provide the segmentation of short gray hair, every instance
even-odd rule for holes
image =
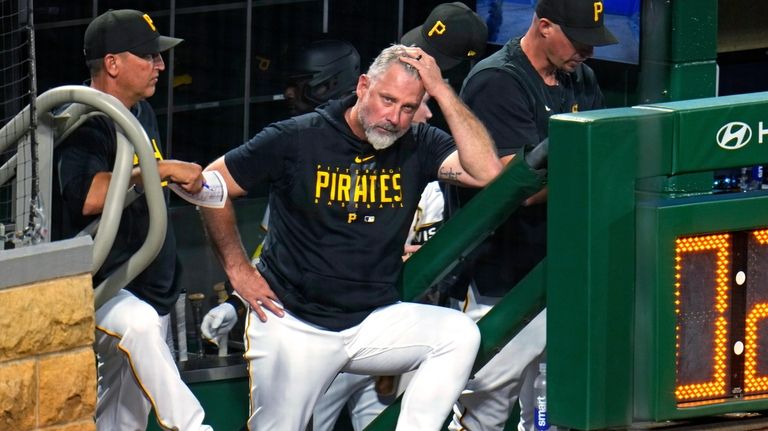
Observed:
[[[88,69],[91,77],[95,76],[101,73],[104,69],[104,63],[103,65],[104,59],[102,58],[98,58],[94,59],[86,60],[86,65]]]
[[[399,60],[400,57],[411,57],[406,50],[407,46],[400,44],[394,44],[386,48],[377,56],[371,64],[366,74],[371,80],[376,80],[390,68],[394,63],[401,65],[408,73],[410,75],[420,79],[420,76],[417,69],[410,65]]]

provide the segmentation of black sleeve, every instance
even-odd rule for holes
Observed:
[[[114,140],[114,130],[105,119],[96,118],[82,126],[71,135],[57,148],[55,160],[60,192],[64,202],[64,210],[76,216],[80,216],[87,195],[94,177],[98,172],[111,172],[115,157]]]
[[[225,154],[225,163],[232,177],[238,185],[251,196],[267,195],[269,189],[268,185],[282,180],[286,171],[285,167],[287,160],[296,150],[296,145],[299,139],[295,121],[292,119],[270,125],[246,142]]]
[[[513,154],[524,145],[534,145],[538,143],[539,139],[535,117],[536,107],[532,105],[531,99],[526,92],[523,83],[519,82],[514,76],[500,69],[487,69],[474,75],[465,83],[461,93],[463,100],[488,129],[495,142],[500,156]]]
[[[437,180],[440,167],[446,158],[456,150],[455,142],[451,135],[439,128],[423,123],[419,123],[415,128],[418,149],[422,166],[426,166],[425,173],[425,182]]]

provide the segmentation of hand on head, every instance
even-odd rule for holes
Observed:
[[[432,95],[441,88],[447,85],[443,79],[442,74],[434,58],[418,47],[409,47],[405,49],[409,56],[401,56],[400,61],[408,64],[415,68],[418,72],[425,90],[428,94]]]

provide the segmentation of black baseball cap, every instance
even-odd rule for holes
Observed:
[[[477,14],[461,2],[442,3],[432,10],[424,24],[412,29],[402,36],[401,43],[408,46],[413,45],[420,47],[436,60],[440,69],[444,71],[456,66],[464,60],[482,55],[485,48],[488,35],[488,31],[485,23]]]
[[[604,26],[604,6],[602,1],[598,0],[539,0],[536,9],[536,15],[540,18],[546,18],[559,25],[568,38],[585,45],[594,46],[602,46],[619,43],[615,36]]]
[[[179,44],[184,40],[160,35],[152,19],[146,14],[137,10],[123,9],[121,10],[110,10],[95,18],[87,27],[84,38],[84,53],[87,60],[102,58],[109,53],[119,53],[128,51],[140,56],[163,52]]]

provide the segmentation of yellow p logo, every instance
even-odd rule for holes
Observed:
[[[157,31],[156,28],[153,23],[152,19],[146,14],[144,14],[143,17],[153,31]]]
[[[446,28],[445,24],[438,20],[433,26],[428,33],[428,37],[429,35],[431,37],[435,32],[436,34],[441,35],[445,32]]]
[[[603,4],[601,1],[597,1],[593,3],[594,11],[594,21],[597,22],[599,21],[600,14],[602,14],[603,10]]]
[[[348,216],[348,224],[351,223],[353,223],[357,218],[357,214],[355,213],[349,213]]]

